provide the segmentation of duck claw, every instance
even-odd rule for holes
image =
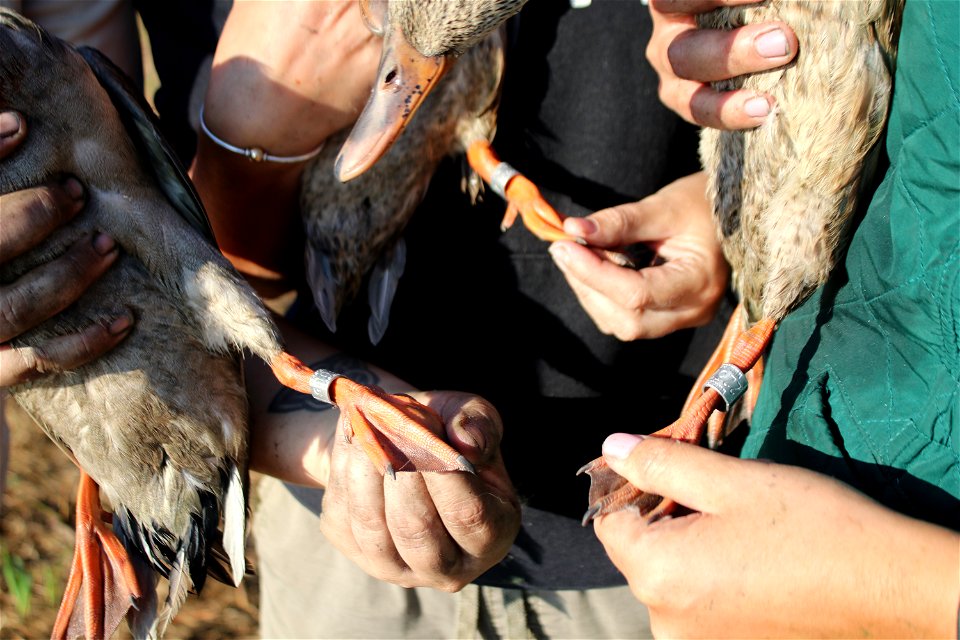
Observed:
[[[346,378],[338,377],[331,384],[333,397],[341,412],[342,429],[356,439],[381,475],[395,476],[397,471],[464,471],[475,474],[473,466],[462,455],[441,439],[444,429],[441,417],[433,410],[405,394],[389,394],[378,388],[366,387]]]
[[[647,518],[648,522],[652,522],[672,512],[677,505],[671,500],[639,490],[609,467],[602,456],[590,462],[579,470],[578,474],[585,473],[591,477],[591,485],[589,493],[589,506],[582,519],[582,525],[585,526],[598,517],[629,508],[637,509],[641,515]]]

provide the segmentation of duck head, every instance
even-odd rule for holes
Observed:
[[[384,154],[401,133],[422,102],[453,63],[455,59],[489,34],[522,8],[527,0],[360,0],[362,13],[369,28],[384,39],[378,74],[370,98],[336,160],[335,171],[340,180],[345,182],[362,174]]]

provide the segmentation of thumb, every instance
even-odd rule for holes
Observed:
[[[667,497],[693,510],[710,513],[718,513],[736,505],[748,466],[744,461],[694,445],[665,437],[651,437],[617,433],[607,437],[603,445],[603,455],[608,465],[636,487],[646,492]]]
[[[460,392],[441,391],[429,393],[427,404],[439,413],[444,423],[447,441],[475,466],[480,466],[491,461],[498,454],[503,432],[502,420],[496,408],[482,397]]]
[[[564,220],[563,229],[569,234],[582,238],[590,245],[609,248],[620,247],[644,241],[661,240],[669,234],[659,228],[659,217],[655,209],[644,201],[624,204],[601,210],[583,218],[569,217]]]

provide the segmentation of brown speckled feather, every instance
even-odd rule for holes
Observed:
[[[166,617],[174,614],[188,588],[200,589],[208,571],[222,580],[237,581],[242,577],[246,498],[247,408],[238,355],[245,348],[270,362],[281,350],[275,325],[254,293],[195,225],[202,209],[180,209],[194,197],[180,170],[164,165],[164,152],[145,154],[142,147],[160,144],[150,138],[150,127],[126,129],[116,109],[133,109],[132,103],[116,105],[92,72],[111,74],[92,57],[88,63],[77,52],[12,13],[0,12],[0,108],[17,110],[25,116],[30,132],[23,145],[0,163],[0,193],[9,192],[69,173],[78,176],[87,187],[88,201],[83,213],[49,237],[42,245],[0,266],[0,282],[10,283],[29,270],[60,255],[76,240],[87,242],[93,230],[107,231],[123,250],[115,265],[66,311],[14,340],[14,345],[28,348],[129,310],[136,319],[132,332],[119,346],[100,359],[71,372],[53,372],[39,381],[12,388],[13,395],[69,455],[97,482],[115,508],[114,529],[131,554],[148,596],[155,598],[151,567],[178,585],[168,599]],[[148,598],[138,604],[136,635],[145,635],[157,620]]]
[[[776,100],[775,112],[758,129],[739,132],[704,129],[700,148],[702,161],[710,178],[709,188],[725,254],[733,269],[734,285],[746,306],[750,323],[765,315],[778,321],[824,283],[842,253],[860,191],[873,170],[875,150],[886,120],[892,86],[892,70],[903,0],[772,0],[762,5],[720,9],[700,17],[700,26],[711,28],[733,28],[743,24],[778,19],[792,26],[801,42],[797,61],[788,67],[715,84],[720,89],[743,88],[771,94]]]

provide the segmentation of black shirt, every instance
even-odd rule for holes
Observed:
[[[694,331],[683,331],[659,340],[625,343],[601,333],[582,308],[547,252],[548,246],[518,224],[503,235],[498,228],[506,205],[489,191],[483,203],[473,207],[460,190],[463,158],[454,158],[440,166],[426,198],[405,232],[407,263],[391,313],[390,326],[378,347],[371,347],[366,336],[367,309],[364,294],[339,317],[336,340],[346,351],[359,355],[423,389],[455,389],[479,394],[495,404],[504,419],[503,453],[510,474],[524,502],[523,530],[506,560],[477,581],[483,584],[561,589],[598,587],[624,583],[590,529],[580,527],[589,480],[574,475],[579,467],[599,455],[603,438],[614,431],[651,432],[673,422],[711,346],[709,337],[694,340]],[[532,0],[510,24],[506,75],[494,149],[539,186],[547,199],[563,214],[583,215],[608,206],[639,200],[675,179],[698,170],[695,131],[661,105],[657,96],[657,77],[643,55],[652,28],[648,10],[637,1],[596,0],[586,9],[574,9],[559,0]]]

